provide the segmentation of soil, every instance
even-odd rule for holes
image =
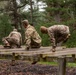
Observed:
[[[11,60],[0,60],[0,75],[57,75],[58,71],[58,67],[56,66],[52,66],[39,64],[35,64],[33,65],[25,61],[19,60],[17,60],[14,64],[13,66]],[[66,75],[76,75],[76,68],[74,67],[75,68],[71,67],[68,67],[66,70]]]

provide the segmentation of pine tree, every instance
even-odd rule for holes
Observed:
[[[75,47],[76,45],[76,43],[73,41],[76,41],[75,38],[76,38],[75,33],[76,35],[76,20],[75,22],[76,16],[76,1],[74,0],[43,0],[43,2],[45,2],[47,6],[45,10],[46,10],[45,13],[46,11],[45,15],[46,13],[46,18],[45,16],[46,20],[45,25],[48,27],[55,24],[62,24],[69,25],[71,33],[71,35],[70,39],[67,43],[67,46],[70,47]]]

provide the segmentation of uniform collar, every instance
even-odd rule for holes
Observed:
[[[27,30],[31,25],[28,25],[26,29]]]

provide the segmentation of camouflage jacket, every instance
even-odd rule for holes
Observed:
[[[27,47],[30,47],[31,39],[35,42],[40,44],[41,42],[41,38],[33,26],[29,25],[28,26],[25,31],[25,42]]]
[[[22,43],[22,37],[20,33],[16,31],[12,31],[9,35],[8,37],[10,37],[15,38],[18,42]]]
[[[55,45],[55,41],[56,41],[54,37],[54,33],[58,32],[62,34],[70,34],[69,27],[64,25],[54,25],[48,28],[48,34],[50,37],[52,44],[53,42],[53,47]]]
[[[48,33],[51,38],[55,37],[54,36],[54,32],[58,31],[62,34],[69,34],[70,33],[69,28],[68,26],[62,25],[54,25],[48,28]]]

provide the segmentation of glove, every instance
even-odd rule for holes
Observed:
[[[24,49],[28,51],[29,49],[29,47],[27,47]]]
[[[55,52],[56,50],[56,46],[53,46],[51,50],[53,51],[51,52]]]
[[[50,49],[53,51],[51,52],[55,52],[56,51],[55,48]]]

